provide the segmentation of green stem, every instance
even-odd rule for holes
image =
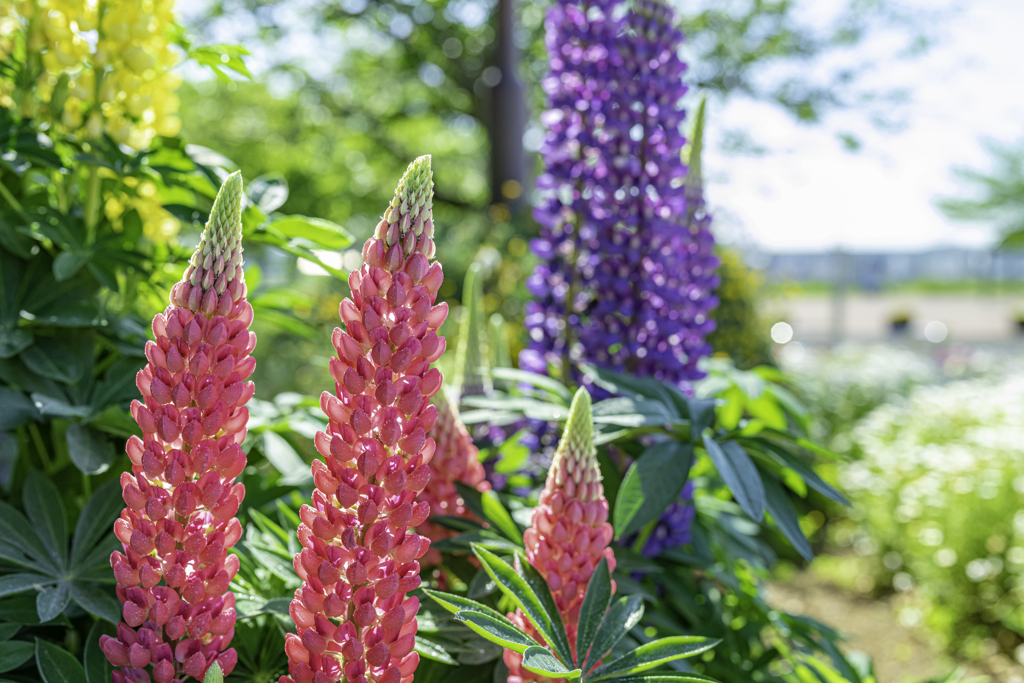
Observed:
[[[640,555],[647,541],[652,534],[657,524],[658,520],[654,520],[646,525],[640,532],[636,540],[633,545],[632,550],[636,553]]]
[[[33,442],[39,453],[40,459],[43,463],[44,469],[47,473],[51,472],[53,465],[41,434],[36,423],[30,422],[28,425],[28,430],[31,436]]]

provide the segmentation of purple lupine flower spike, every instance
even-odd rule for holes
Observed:
[[[610,369],[663,379],[684,388],[701,376],[696,362],[709,351],[703,339],[715,327],[707,312],[714,306],[717,260],[702,203],[700,180],[689,177],[681,159],[685,65],[678,56],[683,34],[673,26],[675,13],[659,0],[636,0],[634,10],[618,21],[608,4],[556,6],[549,15],[548,26],[551,72],[545,82],[552,106],[542,117],[549,130],[542,152],[548,170],[537,183],[551,195],[535,214],[542,227],[541,237],[533,243],[533,252],[542,260],[527,283],[535,298],[525,312],[532,345],[520,358],[521,367],[536,371],[545,367],[586,362]]]

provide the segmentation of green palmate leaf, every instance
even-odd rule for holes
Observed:
[[[35,590],[41,590],[45,587],[56,583],[57,579],[39,574],[20,573],[18,574],[12,574],[0,577],[0,597],[13,594],[32,589]]]
[[[438,643],[422,636],[417,634],[415,640],[415,644],[414,649],[421,657],[453,666],[459,666],[459,663],[449,655],[447,651]]]
[[[639,673],[671,661],[696,655],[706,651],[721,641],[698,636],[674,636],[649,642],[623,656],[596,669],[589,680],[602,680],[625,674]]]
[[[422,589],[424,593],[430,597],[446,610],[454,615],[460,612],[481,614],[504,622],[509,626],[515,626],[506,617],[495,610],[483,604],[456,594],[440,592],[428,589]]]
[[[491,523],[509,539],[519,545],[523,543],[522,534],[510,514],[500,501],[497,494],[493,491],[482,492],[481,505],[484,516]]]
[[[32,658],[35,652],[35,648],[33,644],[25,641],[8,641],[0,643],[0,673],[2,673],[16,669]]]
[[[298,215],[290,215],[273,221],[270,226],[286,237],[306,239],[323,249],[332,250],[340,250],[352,244],[355,239],[343,227],[328,220]]]
[[[58,570],[42,542],[32,530],[32,526],[23,514],[0,500],[0,558],[23,567],[42,570],[56,574]]]
[[[800,528],[799,520],[792,504],[780,485],[771,475],[765,474],[763,479],[766,495],[766,507],[779,529],[787,539],[802,556],[809,561],[813,559],[813,552],[810,544]]]
[[[99,641],[102,635],[115,635],[116,631],[113,626],[102,621],[96,621],[90,630],[84,649],[84,666],[87,683],[110,683],[113,668],[100,648]]]
[[[602,557],[591,576],[579,613],[577,637],[575,645],[577,662],[584,662],[587,652],[608,609],[612,593],[609,572],[606,558]]]
[[[67,428],[66,435],[69,455],[74,465],[82,472],[90,475],[99,474],[107,470],[115,457],[115,453],[113,445],[104,435],[80,423],[73,423]]]
[[[124,506],[118,479],[112,479],[98,488],[88,500],[79,517],[72,540],[71,553],[71,565],[73,569],[82,561],[101,538],[108,535],[113,536],[112,526]]]
[[[588,670],[614,648],[621,638],[640,621],[644,613],[643,598],[640,594],[623,597],[614,602],[602,620],[594,637],[588,654],[582,669]]]
[[[704,445],[709,456],[725,484],[732,492],[741,508],[754,520],[761,521],[764,515],[765,499],[765,491],[759,472],[751,459],[738,443],[730,440],[721,446],[706,433],[703,437]]]
[[[473,550],[485,570],[502,590],[525,615],[540,633],[546,642],[552,643],[559,654],[566,661],[572,661],[566,635],[557,608],[550,609],[555,606],[545,583],[544,586],[547,600],[542,601],[528,581],[505,562],[492,553],[475,544]]]
[[[629,535],[659,517],[669,505],[677,499],[686,483],[694,455],[692,444],[669,440],[651,446],[630,466],[619,489],[614,508],[614,526],[616,539]]]
[[[37,664],[39,673],[44,683],[88,683],[86,677],[84,669],[74,656],[67,651],[54,644],[37,638],[35,647]]]
[[[493,617],[475,612],[460,612],[455,613],[456,619],[462,622],[469,628],[488,640],[516,652],[521,653],[531,646],[536,646],[537,642],[519,629],[509,625],[507,620],[500,620]]]
[[[27,515],[54,565],[60,568],[66,567],[67,557],[67,518],[60,492],[53,483],[40,472],[32,470],[27,477],[24,492],[24,503]]]
[[[38,615],[41,623],[44,623],[54,619],[62,613],[70,601],[70,588],[68,582],[62,581],[53,586],[48,586],[38,592],[36,602]]]
[[[121,605],[111,590],[96,583],[76,581],[70,584],[70,595],[78,605],[91,614],[114,624],[118,623],[121,618]]]
[[[529,671],[547,676],[564,679],[577,679],[582,673],[580,669],[571,669],[566,666],[549,650],[543,647],[534,645],[524,651],[523,656],[522,666]]]

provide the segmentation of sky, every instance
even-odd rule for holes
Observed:
[[[775,106],[737,97],[725,102],[709,102],[705,167],[708,179],[707,199],[724,240],[769,251],[816,251],[839,248],[854,251],[918,251],[940,246],[988,247],[997,239],[991,228],[948,220],[934,205],[938,197],[971,193],[951,174],[954,165],[989,170],[992,161],[981,143],[986,137],[1005,142],[1024,140],[1024,85],[1019,48],[1024,25],[1024,0],[914,0],[911,5],[938,12],[926,31],[934,44],[921,56],[911,59],[890,58],[894,36],[880,35],[853,49],[853,58],[881,62],[866,76],[869,85],[909,90],[909,101],[898,109],[904,128],[895,133],[873,127],[867,112],[856,108],[832,112],[818,125],[801,124]],[[729,154],[720,149],[727,132],[738,129],[748,130],[767,151],[757,156]],[[857,153],[846,152],[838,135],[852,132],[864,144]],[[834,0],[812,0],[815,8],[840,4]]]

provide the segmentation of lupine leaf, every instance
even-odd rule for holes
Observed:
[[[469,628],[488,640],[516,652],[521,653],[538,643],[518,628],[508,624],[507,620],[499,620],[488,615],[477,612],[464,612],[460,611],[455,614],[456,619],[462,622]]]
[[[614,677],[618,675],[642,672],[668,662],[702,653],[718,644],[720,640],[696,636],[672,636],[647,643],[623,656],[596,669],[589,680],[598,681]]]
[[[95,583],[82,581],[71,582],[70,594],[74,601],[89,613],[114,624],[119,623],[121,616],[121,605],[112,593]]]
[[[741,508],[755,521],[761,521],[764,515],[765,499],[765,491],[759,472],[747,453],[734,441],[728,441],[724,446],[719,444],[706,433],[703,438],[703,442],[709,456],[726,485],[732,492]]]
[[[483,604],[456,594],[436,591],[423,588],[423,592],[430,597],[448,612],[455,614],[462,612],[473,612],[485,615],[505,622],[510,626],[515,626],[506,617],[495,610]]]
[[[813,551],[799,524],[799,520],[791,502],[776,480],[770,475],[765,475],[762,480],[765,487],[767,508],[779,529],[786,538],[803,557],[809,561],[813,560]]]
[[[72,540],[71,555],[71,564],[74,568],[97,543],[102,537],[110,533],[113,524],[124,505],[118,479],[112,479],[98,488],[88,500],[78,520]]]
[[[84,667],[86,675],[87,683],[109,683],[111,679],[112,667],[99,646],[99,640],[102,635],[115,635],[116,631],[113,626],[97,619],[90,630],[85,644],[84,661]]]
[[[772,446],[765,439],[755,439],[756,444],[781,465],[789,468],[796,472],[805,482],[809,486],[823,495],[840,504],[846,506],[850,505],[849,501],[838,491],[819,477],[811,468],[795,456],[781,448]]]
[[[414,650],[424,658],[454,666],[459,666],[459,663],[448,654],[441,645],[431,640],[418,634],[415,639],[415,643]]]
[[[31,589],[41,589],[42,587],[56,583],[57,579],[52,577],[48,577],[40,574],[18,573],[0,577],[0,597],[21,592]]]
[[[686,483],[693,460],[693,448],[691,444],[670,440],[649,446],[629,468],[619,489],[614,508],[615,539],[619,539],[640,529],[650,522],[658,519],[667,507],[678,498]]]
[[[39,471],[33,470],[28,475],[24,490],[24,503],[27,514],[32,525],[54,565],[59,568],[65,567],[67,559],[67,522],[66,513],[60,493],[56,486]]]
[[[343,249],[353,243],[354,238],[341,226],[325,219],[296,215],[288,215],[272,222],[270,226],[290,238],[297,237],[306,239],[324,249],[333,250]]]
[[[571,670],[567,667],[549,650],[543,647],[535,645],[525,650],[522,663],[523,668],[533,672],[557,678],[576,679],[582,674],[580,669]]]
[[[523,554],[517,552],[515,558],[515,570],[526,582],[540,601],[546,612],[551,618],[554,640],[547,638],[547,642],[552,645],[557,654],[566,662],[572,663],[572,647],[568,640],[559,610],[547,582],[537,569],[531,565]]]
[[[618,676],[612,679],[616,683],[719,683],[715,679],[695,673],[641,673],[643,674],[629,675],[620,677]]]
[[[490,522],[508,538],[519,545],[523,543],[522,534],[511,516],[494,491],[482,492],[481,501],[482,510],[486,519]]]
[[[571,655],[561,621],[556,608],[552,613],[549,608],[554,604],[547,592],[548,601],[542,602],[528,582],[508,564],[493,554],[478,545],[473,545],[474,552],[489,575],[523,612],[527,618],[537,629],[546,642],[555,643],[555,648],[567,661],[571,661]]]
[[[108,469],[115,456],[115,451],[113,445],[103,434],[80,423],[74,423],[68,426],[66,433],[66,439],[69,455],[74,465],[82,472],[89,475],[102,473]]]
[[[0,673],[2,673],[13,670],[21,666],[33,657],[35,649],[32,643],[21,641],[7,641],[0,644]]]
[[[614,394],[652,399],[662,404],[667,412],[673,415],[673,420],[681,417],[672,398],[672,392],[664,383],[657,379],[645,377],[637,377],[592,366],[587,365],[583,366],[585,374],[594,376],[594,383]]]
[[[36,638],[36,657],[39,673],[44,683],[87,683],[84,669],[74,656],[59,646]]]
[[[717,400],[713,398],[684,398],[691,425],[691,441],[695,444],[699,443],[705,429],[709,427],[714,423]]]
[[[70,601],[70,587],[67,581],[61,581],[55,586],[46,587],[39,591],[37,595],[36,602],[38,615],[41,623],[47,622],[55,618],[61,614],[67,606]]]
[[[579,613],[576,647],[576,662],[583,662],[600,624],[606,613],[611,599],[611,585],[607,562],[606,558],[602,557],[595,569],[589,581]]]
[[[621,598],[613,603],[608,611],[604,616],[593,639],[590,651],[582,668],[588,670],[614,648],[621,638],[640,621],[644,612],[642,595],[629,595]]]
[[[562,398],[568,404],[572,397],[572,392],[559,381],[548,376],[511,368],[493,368],[490,372],[493,378],[516,383],[525,383],[552,393]]]

